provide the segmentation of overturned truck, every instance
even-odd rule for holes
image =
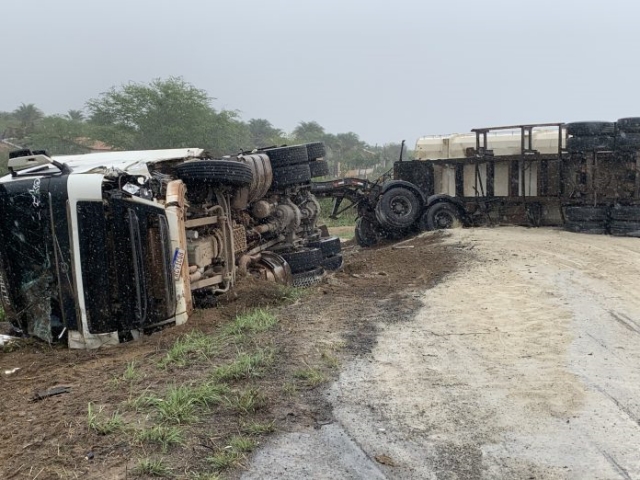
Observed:
[[[197,303],[210,304],[215,295],[231,290],[239,276],[249,275],[301,287],[318,281],[326,270],[339,268],[342,263],[340,241],[318,225],[320,205],[309,189],[312,176],[327,173],[323,143],[278,147],[215,159],[199,148],[99,153],[49,158],[45,151],[14,151],[9,161],[10,174],[0,179],[0,296],[6,317],[16,329],[47,341],[66,340],[71,348],[94,348],[131,339],[164,325],[185,323]]]
[[[350,178],[314,183],[312,189],[316,195],[336,198],[332,215],[338,215],[348,208],[356,208],[358,212],[354,237],[361,246],[371,246],[383,238],[400,238],[412,232],[466,226],[493,225],[561,226],[570,231],[588,233],[607,233],[624,236],[640,236],[640,118],[633,117],[611,122],[584,122],[533,124],[473,129],[471,134],[423,137],[416,142],[416,160],[404,161],[401,156],[390,172],[376,181],[356,178]]]

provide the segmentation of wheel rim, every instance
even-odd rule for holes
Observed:
[[[437,229],[448,229],[452,228],[456,221],[456,219],[451,213],[447,212],[439,212],[435,217],[435,224]]]
[[[398,196],[400,197],[395,197],[391,200],[390,205],[391,210],[398,218],[402,218],[406,217],[410,215],[412,211],[412,205],[406,198]]]

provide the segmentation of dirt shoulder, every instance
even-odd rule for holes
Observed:
[[[640,356],[640,300],[635,289],[640,280],[640,244],[637,239],[583,235],[548,229],[499,228],[455,230],[444,243],[466,263],[416,299],[424,305],[410,320],[400,323],[378,323],[378,339],[370,354],[356,358],[343,369],[338,380],[326,391],[326,400],[332,407],[333,423],[318,430],[280,435],[258,452],[245,478],[331,478],[530,479],[639,478],[640,474],[637,446],[640,435],[640,380],[637,367]]]
[[[389,245],[365,251],[347,243],[344,270],[328,276],[324,282],[303,292],[245,279],[216,309],[198,311],[185,326],[170,328],[116,348],[83,352],[31,342],[0,352],[0,409],[4,421],[0,429],[0,478],[87,478],[104,479],[145,478],[157,475],[178,478],[213,478],[218,474],[234,477],[247,462],[248,455],[273,431],[297,432],[330,424],[334,419],[331,405],[322,394],[322,385],[337,375],[342,365],[375,348],[380,323],[411,319],[421,304],[416,293],[433,285],[456,268],[457,261],[451,246],[441,244],[438,236],[429,236],[394,246]],[[33,396],[57,386],[68,387],[69,392],[35,401]],[[8,375],[3,372],[17,367],[21,369]]]

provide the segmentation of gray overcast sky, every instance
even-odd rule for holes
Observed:
[[[113,86],[131,81],[146,82],[158,77],[179,76],[215,97],[214,107],[238,110],[243,119],[262,118],[289,132],[301,121],[316,120],[330,133],[354,131],[369,143],[386,143],[406,138],[411,147],[419,135],[469,131],[473,127],[518,123],[600,119],[613,120],[625,116],[640,116],[639,80],[640,76],[640,2],[629,0],[592,1],[540,0],[527,2],[512,0],[373,1],[331,0],[314,1],[264,0],[207,1],[203,0],[0,0],[0,15],[3,19],[0,86],[0,110],[13,111],[21,102],[34,103],[48,114],[83,108],[84,102]]]

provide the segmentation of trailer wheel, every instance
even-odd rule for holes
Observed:
[[[307,154],[308,160],[311,161],[321,158],[324,158],[326,154],[326,150],[325,146],[323,142],[315,142],[306,144]]]
[[[253,181],[253,174],[252,170],[248,165],[236,161],[224,160],[192,160],[176,166],[176,175],[188,185],[201,183],[210,184],[228,185],[242,187],[251,185]]]
[[[291,165],[295,165],[308,162],[307,149],[306,145],[296,145],[291,146],[262,149],[262,153],[266,153],[270,160],[273,169],[280,167]]]
[[[379,230],[374,221],[366,217],[360,217],[356,220],[355,227],[355,239],[357,244],[362,247],[370,247],[378,243],[379,239]]]
[[[376,217],[379,223],[386,229],[405,229],[411,227],[419,216],[421,208],[421,202],[417,195],[409,189],[402,187],[396,187],[390,189],[382,195],[377,204],[375,210]]]
[[[323,160],[317,160],[309,162],[309,165],[311,174],[311,178],[321,177],[329,175],[330,171],[329,167],[327,162]]]
[[[567,123],[566,126],[567,133],[570,135],[583,137],[586,136],[603,136],[614,135],[615,129],[615,125],[613,122],[595,121],[590,121],[586,122],[577,122]]]
[[[337,254],[330,257],[325,258],[322,263],[322,267],[326,270],[330,270],[332,271],[337,270],[341,268],[343,264],[343,257],[341,254]]]
[[[622,118],[617,121],[618,130],[622,132],[629,133],[640,133],[640,117],[630,117],[626,118]]]
[[[320,248],[324,257],[327,258],[341,253],[341,243],[340,238],[334,236],[330,237],[322,238],[319,241],[309,242],[308,246],[312,248]]]
[[[577,136],[575,137],[571,137],[567,139],[567,150],[572,153],[576,153],[595,150],[612,150],[616,147],[615,138],[610,136]]]
[[[428,230],[433,230],[457,228],[462,226],[462,220],[460,212],[457,207],[447,202],[440,202],[429,207],[423,217],[425,217],[424,222]]]
[[[320,282],[322,278],[324,272],[321,266],[316,268],[308,271],[297,273],[292,275],[293,278],[292,283],[294,287],[309,287],[314,285]]]

